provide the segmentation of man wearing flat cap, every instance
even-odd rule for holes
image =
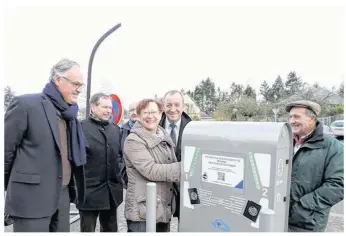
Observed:
[[[289,231],[294,232],[308,231],[313,232],[325,231],[330,211],[332,206],[343,200],[344,196],[344,156],[343,145],[336,139],[323,134],[323,124],[317,120],[317,116],[319,116],[322,108],[316,103],[309,101],[296,101],[286,105],[286,111],[289,112],[289,122],[292,128],[294,140],[294,152],[291,177],[291,189],[289,219]]]

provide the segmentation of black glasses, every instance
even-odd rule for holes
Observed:
[[[69,79],[63,76],[59,76],[62,78],[66,80],[76,88],[78,89],[81,88],[83,89],[85,85],[86,84],[81,84],[77,82],[72,81]]]

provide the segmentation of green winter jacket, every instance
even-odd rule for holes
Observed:
[[[308,140],[306,140],[295,154],[293,158],[291,180],[291,189],[289,219],[289,228],[294,228],[294,231],[325,231],[330,211],[332,206],[343,200],[344,196],[344,153],[343,144],[336,139],[323,134],[323,124],[317,121],[315,129]]]

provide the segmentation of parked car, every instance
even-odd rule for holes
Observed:
[[[344,120],[337,120],[333,122],[332,123],[330,126],[334,133],[336,137],[344,137]]]
[[[324,125],[323,126],[323,133],[329,135],[327,136],[336,137],[333,131],[330,126]]]

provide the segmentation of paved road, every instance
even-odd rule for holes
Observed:
[[[344,203],[343,201],[333,207],[330,215],[328,224],[326,232],[343,232],[344,230]],[[122,232],[126,232],[127,230],[126,223],[123,212],[124,212],[124,204],[121,204],[118,209],[118,223],[119,231]],[[72,224],[71,227],[71,232],[80,232],[79,227],[79,221],[80,223],[79,219],[78,221]],[[173,232],[177,232],[177,218],[173,218],[171,226],[171,231]],[[8,226],[10,227],[5,227],[5,232],[12,232],[12,226]],[[97,226],[97,230],[95,231],[99,232],[100,231],[99,227],[99,223]],[[71,210],[75,210],[74,206]]]

